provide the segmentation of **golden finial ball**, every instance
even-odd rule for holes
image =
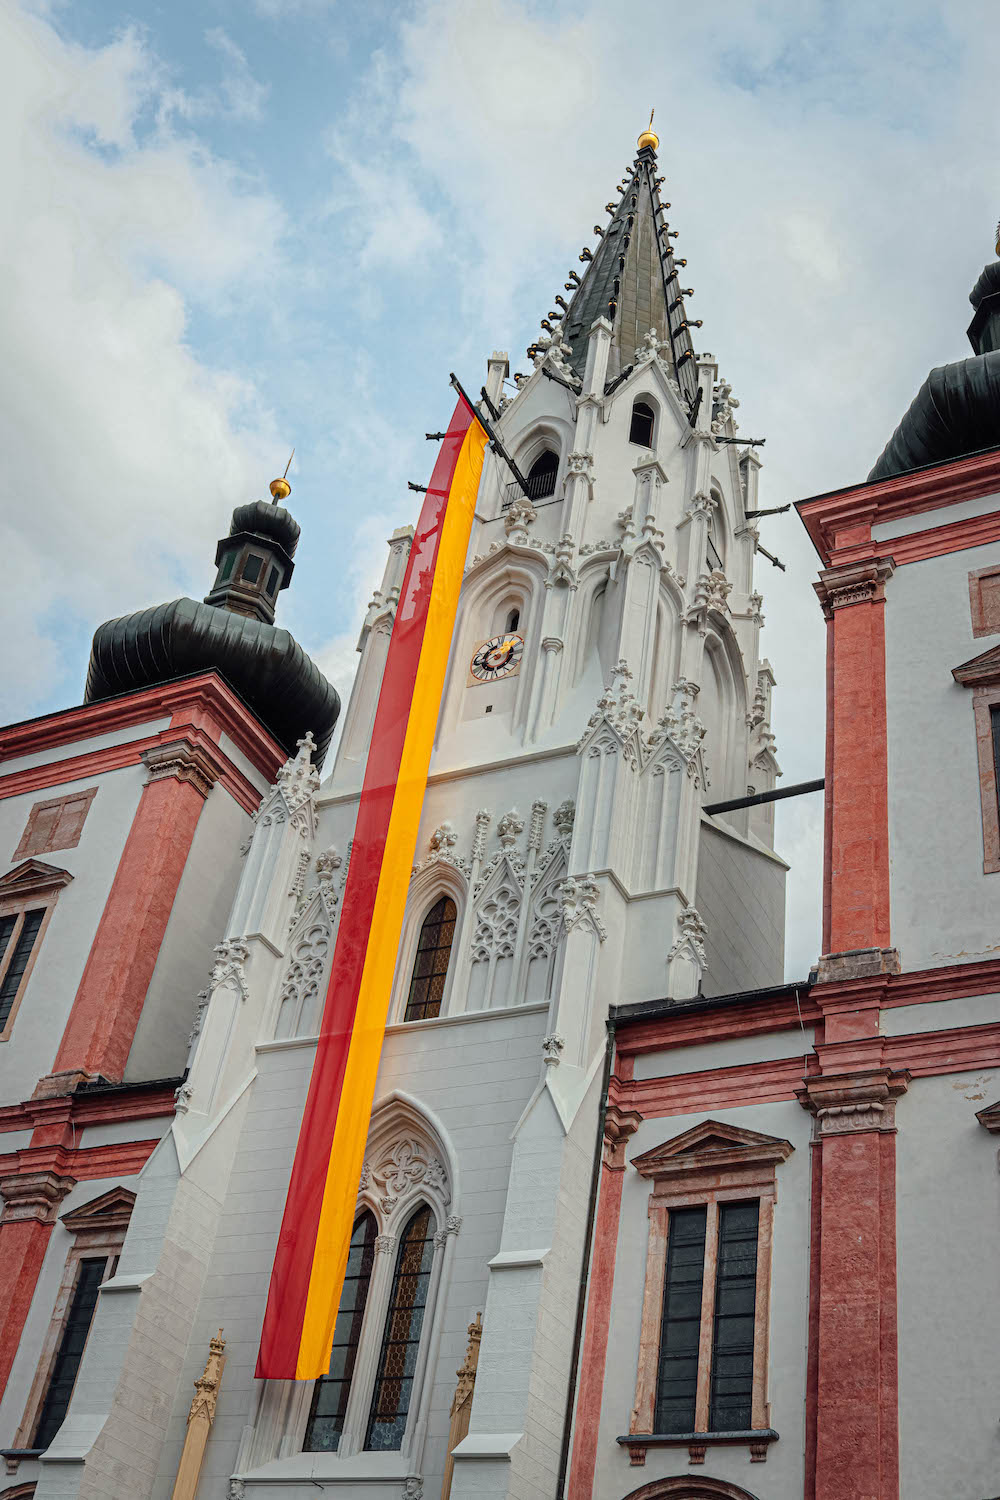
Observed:
[[[641,150],[647,147],[652,148],[653,152],[657,150],[659,145],[659,137],[651,130],[647,129],[638,137],[637,144],[637,148]]]
[[[272,498],[276,502],[286,500],[291,492],[291,487],[285,478],[277,478],[271,481],[269,488]]]

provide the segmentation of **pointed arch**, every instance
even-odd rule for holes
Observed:
[[[629,443],[655,452],[659,423],[659,404],[651,395],[641,393],[636,395],[632,403],[629,431]]]
[[[445,697],[439,721],[439,736],[453,734],[472,708],[479,708],[479,698],[470,699],[467,694],[483,694],[483,687],[467,687],[467,668],[477,643],[503,630],[510,611],[516,609],[519,616],[517,631],[526,643],[518,674],[498,684],[506,700],[506,709],[510,714],[509,728],[517,733],[526,723],[541,629],[542,603],[547,567],[545,556],[533,548],[507,544],[495,553],[479,557],[466,574],[457,615]]]
[[[451,959],[445,977],[439,1015],[448,1015],[458,964],[457,941],[469,895],[468,884],[464,870],[447,859],[437,859],[418,870],[411,879],[403,921],[389,1012],[390,1024],[404,1023],[421,931],[426,917],[440,898],[447,897],[455,904],[456,912]]]
[[[449,895],[443,893],[425,914],[419,931],[403,1017],[404,1022],[434,1018],[440,1014],[455,940],[458,912],[455,902]]]
[[[475,899],[467,1001],[469,1011],[493,1008],[513,1002],[514,965],[523,896],[521,876],[504,853],[497,853],[487,868],[482,885]]]

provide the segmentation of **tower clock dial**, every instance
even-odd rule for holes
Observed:
[[[524,645],[523,636],[513,632],[505,632],[482,641],[477,644],[469,665],[469,684],[492,683],[514,675],[519,671]]]

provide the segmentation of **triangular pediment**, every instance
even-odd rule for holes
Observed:
[[[634,1159],[632,1165],[645,1177],[657,1177],[698,1168],[774,1163],[785,1160],[794,1148],[789,1141],[715,1120],[710,1119],[702,1122]]]
[[[67,884],[74,878],[70,872],[34,858],[29,858],[0,878],[0,896],[15,896],[25,894],[34,894],[59,888]]]
[[[1000,644],[952,669],[952,675],[960,685],[971,687],[992,683],[1000,679]]]
[[[124,1230],[127,1226],[137,1195],[122,1187],[115,1187],[87,1203],[61,1216],[60,1223],[74,1235],[86,1231]]]

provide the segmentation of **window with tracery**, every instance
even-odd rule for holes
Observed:
[[[380,1354],[365,1443],[366,1450],[399,1450],[405,1433],[434,1256],[434,1221],[430,1208],[424,1204],[412,1215],[401,1237]]]
[[[403,1021],[432,1018],[440,1014],[457,917],[457,909],[454,900],[444,895],[436,902],[425,918],[420,931]]]
[[[336,1320],[332,1350],[328,1373],[316,1382],[304,1442],[305,1451],[337,1451],[343,1430],[375,1258],[376,1222],[372,1212],[365,1212],[356,1222],[350,1246],[343,1290]]]

